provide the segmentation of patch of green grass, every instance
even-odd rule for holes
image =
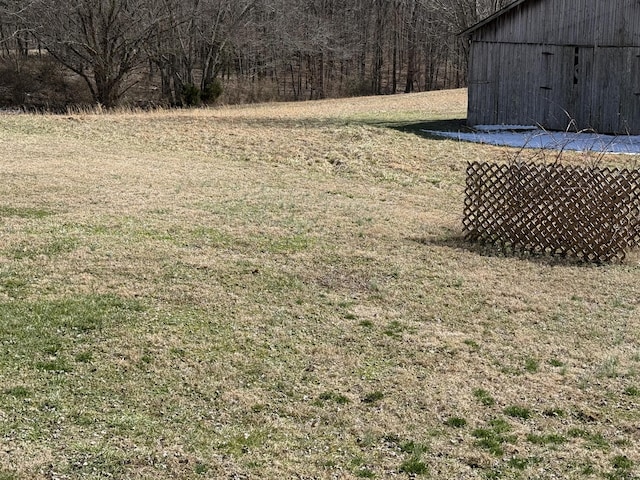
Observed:
[[[376,477],[375,473],[371,470],[365,467],[360,467],[354,471],[354,475],[359,478],[374,478]]]
[[[572,428],[567,431],[568,435],[573,438],[589,438],[590,434],[590,433],[585,430],[581,428]]]
[[[8,395],[20,399],[29,398],[27,397],[31,396],[31,391],[27,388],[23,386],[17,386],[4,389],[2,393],[5,395]]]
[[[23,297],[29,285],[29,283],[27,279],[13,273],[7,275],[0,271],[0,293],[4,293],[11,298],[19,298]]]
[[[512,428],[509,422],[502,418],[495,418],[490,421],[489,424],[494,431],[500,434],[511,432]]]
[[[423,456],[427,449],[426,445],[409,440],[410,441],[400,442],[398,446],[402,453],[408,454],[407,458],[403,460],[399,468],[400,472],[406,473],[412,475],[426,475],[429,470],[427,465],[423,460]]]
[[[605,474],[605,478],[609,480],[629,480],[635,478],[632,474],[631,470],[632,470],[634,466],[634,462],[625,455],[617,455],[611,460],[611,464],[614,470]]]
[[[18,480],[21,478],[16,471],[9,470],[4,468],[0,467],[0,480]]]
[[[429,473],[429,469],[425,462],[421,458],[414,456],[412,456],[402,462],[399,468],[400,472],[402,472],[411,475],[425,475]]]
[[[450,417],[444,422],[447,426],[455,428],[461,428],[467,425],[467,423],[466,419],[459,417]]]
[[[68,372],[73,369],[67,358],[67,353],[73,355],[80,362],[88,360],[87,347],[83,342],[85,338],[101,332],[105,325],[113,325],[142,311],[141,303],[107,295],[66,298],[51,301],[45,300],[32,302],[16,301],[0,305],[0,342],[10,342],[14,345],[11,350],[0,351],[0,366],[5,365],[21,366],[32,365],[39,370],[49,372]]]
[[[512,405],[505,408],[503,411],[505,414],[511,417],[526,420],[530,419],[532,415],[530,409],[526,407],[516,405]]]
[[[548,362],[551,366],[556,367],[563,367],[564,365],[565,364],[561,361],[555,358],[551,358]]]
[[[239,243],[239,239],[235,238],[231,235],[224,232],[216,228],[199,226],[190,232],[190,234],[195,245],[201,246],[206,246],[216,248],[234,247]]]
[[[489,428],[477,428],[472,432],[472,436],[476,438],[475,444],[479,447],[484,449],[497,456],[502,456],[504,452],[503,444],[508,443],[513,443],[516,441],[516,437],[508,434],[512,429],[508,422],[501,418],[497,418],[489,421]]]
[[[565,443],[567,440],[567,438],[561,435],[557,434],[544,434],[540,435],[536,434],[528,434],[526,438],[531,443],[539,445],[557,445]]]
[[[502,436],[499,435],[494,431],[490,429],[477,429],[472,432],[472,434],[477,440],[476,445],[484,449],[497,456],[502,456],[504,453],[503,444],[505,441]]]
[[[597,372],[597,376],[602,377],[611,378],[615,378],[619,376],[619,365],[620,363],[618,357],[609,357],[600,365]]]
[[[474,390],[473,394],[476,399],[484,406],[492,406],[496,404],[495,399],[491,396],[489,392],[481,388]]]
[[[65,473],[71,475],[76,478],[91,478],[96,472],[100,472],[100,476],[104,478],[117,478],[122,477],[127,460],[127,454],[119,449],[106,444],[95,442],[92,444],[88,442],[76,446],[75,452],[70,456],[67,468]]]
[[[0,206],[0,218],[5,217],[15,217],[24,218],[41,219],[54,214],[51,211],[44,209],[28,207],[22,207]]]
[[[630,302],[628,302],[625,298],[619,297],[615,297],[610,300],[611,307],[628,310],[635,310],[635,305]]]
[[[471,348],[472,351],[477,351],[480,349],[479,344],[475,341],[470,339],[466,339],[462,342]]]
[[[624,391],[625,395],[626,395],[634,397],[640,396],[640,389],[639,389],[635,386],[628,386]]]
[[[93,358],[93,354],[92,352],[87,350],[88,351],[83,351],[76,354],[74,358],[76,362],[86,363],[90,362]]]
[[[351,459],[350,464],[351,470],[355,477],[360,478],[375,478],[376,476],[375,472],[369,468],[364,457],[360,455],[356,455],[355,457]]]
[[[399,448],[403,453],[407,453],[416,456],[420,456],[426,452],[427,448],[425,445],[416,442],[412,440],[407,441],[399,443]]]
[[[71,365],[67,362],[65,358],[55,358],[53,359],[35,361],[34,365],[36,369],[48,372],[60,373],[64,373],[72,371]]]
[[[542,414],[547,417],[566,417],[566,413],[563,409],[559,408],[553,407],[552,408],[548,408],[544,410],[543,410]]]
[[[342,394],[331,391],[322,392],[318,397],[317,405],[322,405],[326,402],[330,402],[342,405],[349,403],[349,398]]]
[[[52,258],[61,255],[74,251],[78,245],[78,240],[72,237],[55,237],[42,244],[30,242],[23,242],[10,248],[7,252],[8,256],[16,260],[30,259],[34,259],[41,256]]]
[[[247,428],[246,432],[229,437],[220,444],[220,449],[234,456],[240,456],[250,454],[253,449],[261,447],[267,440],[268,436],[266,432],[260,429],[252,428]]]
[[[585,463],[587,464],[582,465],[580,469],[580,472],[584,475],[593,475],[597,472],[596,471],[595,467],[591,464],[589,463]]]
[[[482,471],[482,478],[489,480],[499,480],[505,478],[507,474],[502,467],[495,466],[494,467]]]
[[[380,391],[374,391],[367,394],[362,398],[362,402],[369,404],[373,404],[378,402],[382,400],[384,397],[384,393]]]
[[[56,355],[61,351],[62,347],[61,341],[57,339],[53,339],[50,343],[43,346],[42,351],[43,354],[51,356],[55,356]]]
[[[187,355],[187,353],[185,349],[177,347],[171,347],[169,351],[171,355],[175,357],[175,358],[184,359]]]
[[[278,238],[272,239],[267,242],[265,246],[266,251],[273,253],[282,253],[291,254],[301,252],[309,248],[313,244],[313,240],[309,237],[304,235],[294,235],[296,236]]]
[[[523,374],[524,370],[518,367],[510,365],[500,365],[499,370],[502,373],[509,376],[519,376]]]
[[[581,428],[574,427],[567,430],[567,435],[572,438],[577,438],[582,439],[586,442],[587,448],[592,449],[608,450],[610,446],[609,443],[603,435],[599,432],[593,433]]]
[[[517,470],[524,470],[529,466],[531,462],[528,458],[513,457],[508,460],[507,464],[508,466]]]
[[[614,469],[619,470],[629,470],[634,467],[634,462],[625,455],[616,455],[612,460],[612,465]]]
[[[382,332],[386,335],[392,338],[397,339],[402,338],[402,335],[406,328],[402,323],[396,320],[393,320],[386,326]]]
[[[209,467],[206,463],[197,462],[194,467],[194,472],[198,475],[204,475],[209,471]]]
[[[525,370],[530,373],[534,373],[538,372],[539,368],[539,363],[537,359],[531,357],[527,357],[525,361]]]
[[[154,360],[154,357],[152,353],[150,352],[146,352],[142,354],[140,358],[140,362],[143,364],[152,364]]]

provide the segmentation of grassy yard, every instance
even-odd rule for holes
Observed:
[[[173,112],[0,117],[0,479],[254,479],[453,478],[636,479],[640,470],[640,267],[636,254],[620,265],[595,266],[542,257],[506,257],[488,248],[466,244],[460,236],[466,162],[474,160],[504,160],[514,153],[510,150],[421,136],[420,125],[447,125],[465,116],[465,90],[412,95]],[[613,155],[604,161],[626,167],[633,159]]]

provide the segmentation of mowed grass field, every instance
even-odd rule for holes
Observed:
[[[410,95],[165,112],[54,116],[0,115],[0,479],[288,479],[420,478],[627,479],[640,475],[640,266],[633,254],[622,264],[597,266],[544,257],[506,256],[488,247],[466,244],[460,235],[466,165],[470,160],[509,160],[512,150],[421,136],[420,126],[443,126],[465,116],[465,90]],[[602,160],[618,167],[633,165],[634,158],[613,155]],[[569,160],[591,161],[577,154]]]

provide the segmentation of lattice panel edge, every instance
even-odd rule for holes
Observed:
[[[595,262],[623,261],[627,251],[640,245],[640,170],[615,169],[554,164],[549,165],[530,163],[498,164],[483,162],[468,163],[463,223],[465,236],[468,240],[490,242],[522,251],[572,256]]]

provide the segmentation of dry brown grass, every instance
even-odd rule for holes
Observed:
[[[56,116],[9,116],[0,118],[0,343],[0,478],[401,478],[419,474],[439,478],[626,478],[637,472],[640,379],[638,262],[596,267],[556,259],[505,257],[492,249],[465,244],[459,237],[466,161],[509,158],[513,151],[420,136],[407,125],[465,117],[464,90],[400,96],[221,108],[210,110]],[[503,411],[513,405],[529,409],[530,418],[513,417]],[[467,422],[458,428],[445,423],[454,416]],[[625,164],[625,157],[607,157],[605,161]],[[484,405],[479,390],[495,401]],[[506,420],[510,432],[498,432]]]

